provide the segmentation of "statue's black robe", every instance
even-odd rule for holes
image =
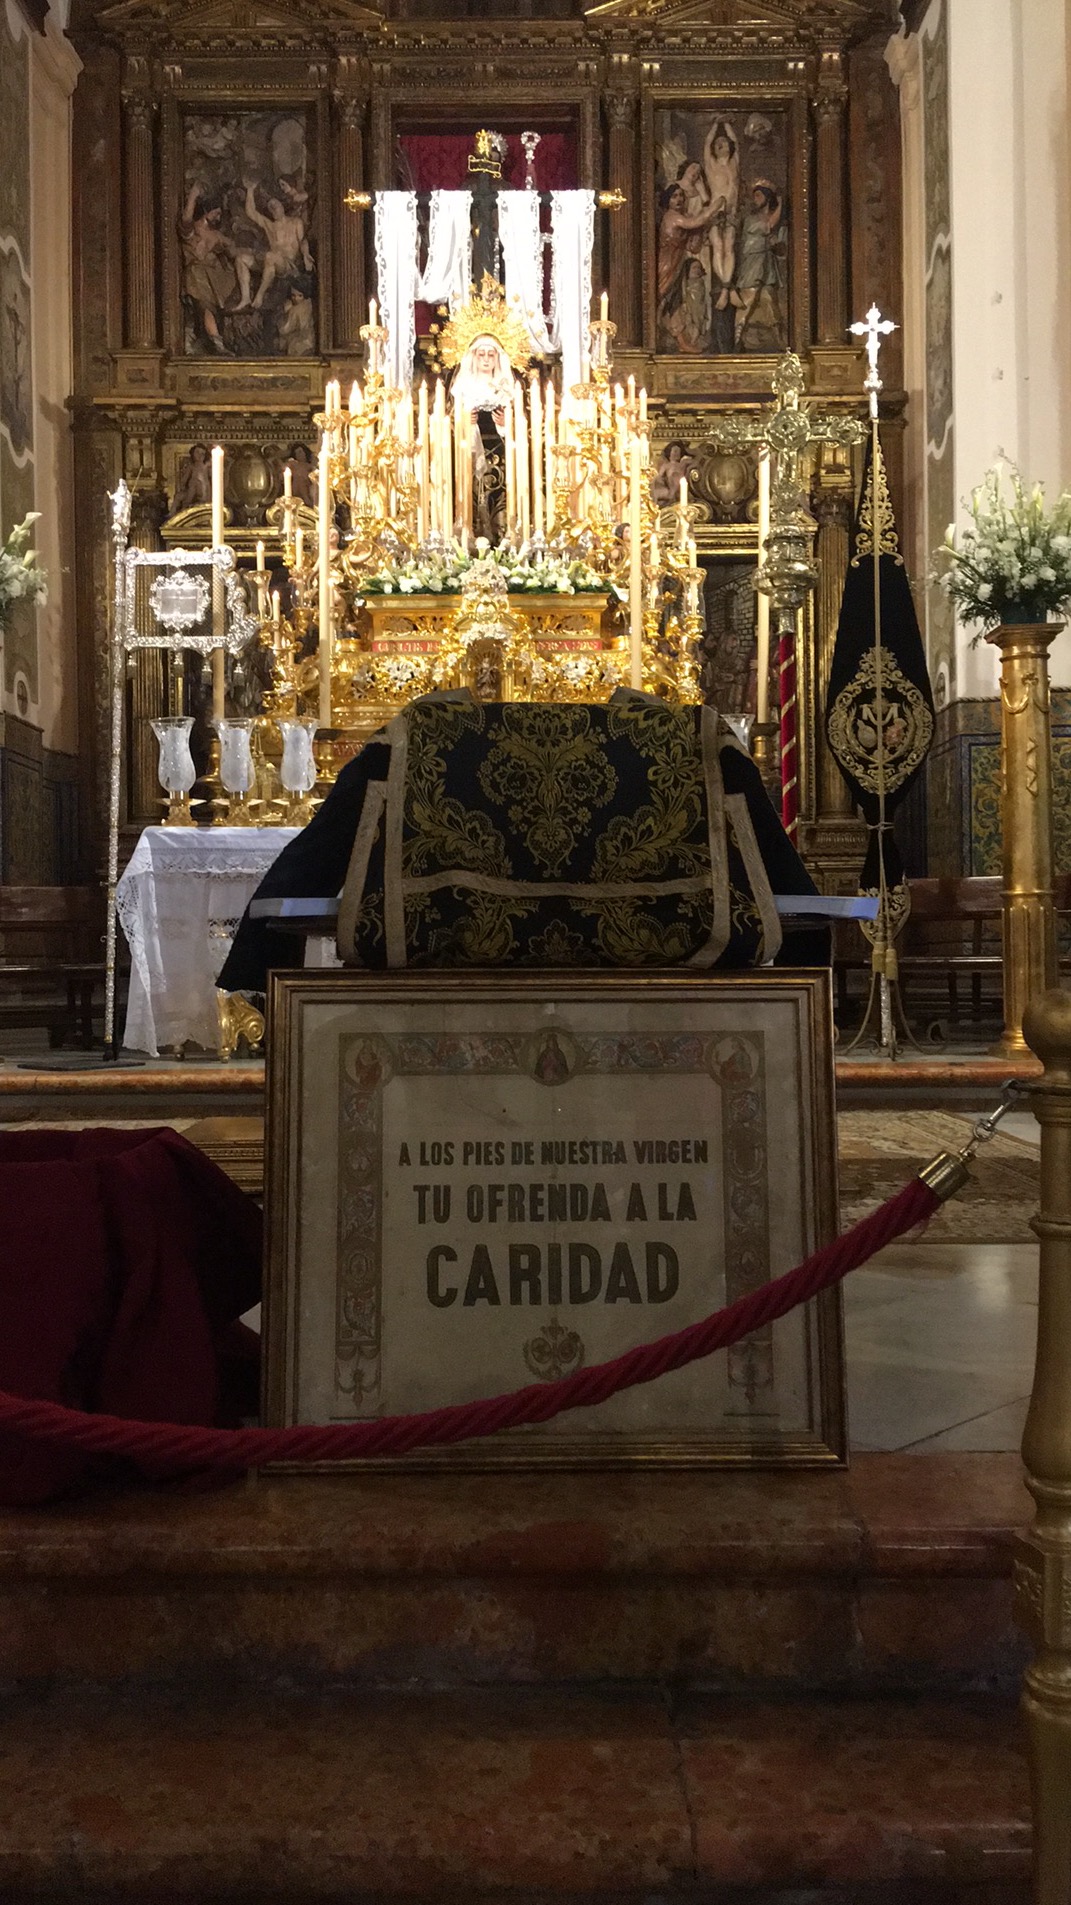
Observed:
[[[341,771],[330,793],[303,832],[285,847],[259,886],[255,899],[332,898],[343,888],[368,783],[386,781],[391,749],[377,735]],[[782,826],[753,763],[727,735],[719,751],[724,793],[743,795],[772,891],[775,895],[815,894],[816,888]],[[251,918],[247,908],[217,983],[225,991],[265,992],[268,970],[301,965],[303,949],[302,937],[283,931],[271,920]],[[820,928],[786,932],[775,964],[796,966],[829,964],[829,930]],[[724,955],[717,963],[720,970],[738,962]]]

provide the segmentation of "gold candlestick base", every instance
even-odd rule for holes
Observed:
[[[197,824],[192,812],[188,793],[172,793],[167,802],[163,824],[167,826],[178,826],[191,827]]]
[[[225,814],[221,823],[230,826],[257,826],[261,823],[257,814],[252,810],[247,793],[228,794]]]
[[[772,800],[777,804],[780,798],[780,786],[779,723],[770,721],[762,722],[754,721],[750,731],[750,745],[752,757],[765,787]]]
[[[312,792],[304,794],[290,793],[281,818],[282,825],[299,828],[306,826],[313,816],[317,803]]]

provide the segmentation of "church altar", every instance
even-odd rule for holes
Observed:
[[[131,950],[131,972],[124,1041],[126,1048],[158,1056],[162,1046],[180,1048],[189,1041],[214,1052],[220,1036],[215,982],[242,912],[269,867],[297,830],[290,828],[217,827],[210,830],[156,826],[145,828],[117,887],[117,915]]]
[[[364,609],[365,639],[343,646],[337,660],[335,702],[340,726],[363,739],[415,697],[437,688],[468,688],[481,700],[605,701],[628,676],[628,644],[614,623],[612,598],[604,591],[570,595],[527,591],[498,596],[500,611],[492,627],[486,610],[466,624],[459,615],[460,597],[429,594],[367,596]]]

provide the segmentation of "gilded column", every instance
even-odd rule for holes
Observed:
[[[1022,1447],[1027,1484],[1037,1506],[1033,1527],[1018,1540],[1014,1576],[1018,1614],[1037,1652],[1024,1680],[1023,1708],[1027,1724],[1032,1784],[1034,1872],[1033,1895],[1036,1905],[1068,1905],[1071,1900],[1071,992],[1052,989],[1033,999],[1025,1010],[1025,1038],[1044,1065],[1044,1080],[1032,1103],[1040,1128],[1040,1211],[1032,1223],[1040,1239],[1037,1349],[1033,1384]]]
[[[608,286],[611,316],[617,327],[617,348],[638,347],[640,339],[639,289],[640,285],[639,208],[636,191],[635,132],[637,113],[636,94],[619,86],[605,92],[603,101],[608,133],[607,188],[622,193],[626,203],[608,216]],[[621,62],[628,62],[629,55],[614,55],[614,74],[628,79]]]
[[[1000,626],[986,636],[1000,651],[1001,732],[1001,808],[1003,848],[1003,947],[1004,1031],[997,1049],[1001,1056],[1022,1054],[1028,1049],[1023,1033],[1023,1015],[1028,1002],[1057,984],[1057,955],[1053,892],[1054,874],[1050,694],[1047,650],[1063,623],[1051,622]]]
[[[365,218],[370,215],[346,208],[343,201],[348,190],[362,191],[365,183],[364,132],[367,98],[359,84],[356,61],[346,58],[339,61],[339,81],[336,93],[336,203],[337,235],[334,286],[335,308],[335,349],[345,352],[360,352],[359,328],[367,319],[365,284]]]
[[[148,62],[132,57],[125,67],[123,95],[123,187],[124,337],[128,349],[154,349],[157,345],[156,223],[157,219],[154,184],[154,128],[156,104],[149,90]]]
[[[850,227],[846,198],[846,115],[847,93],[841,52],[829,49],[823,53],[814,104],[816,123],[816,191],[818,234],[817,257],[817,345],[843,347],[848,341],[848,276],[847,255]]]

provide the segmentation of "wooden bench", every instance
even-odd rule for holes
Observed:
[[[94,994],[106,976],[103,958],[97,952],[102,938],[102,901],[93,887],[10,887],[0,887],[0,1025],[46,1028],[52,1047],[74,1040],[76,1032],[84,1049],[92,1049]]]
[[[981,1021],[985,978],[995,979],[995,1004],[999,1013],[1002,997],[1002,965],[1001,942],[1002,882],[999,877],[946,877],[909,880],[911,911],[897,945],[901,985],[905,1000],[910,990],[928,980],[945,983],[950,1023],[959,1022],[959,980],[970,979],[972,1021]],[[858,930],[847,926],[838,932],[834,955],[839,1015],[845,1015],[849,999],[849,975],[854,971],[870,972],[869,950]],[[1059,874],[1055,881],[1055,900],[1060,948],[1060,972],[1071,970],[1071,948],[1067,939],[1071,918],[1071,874]]]

